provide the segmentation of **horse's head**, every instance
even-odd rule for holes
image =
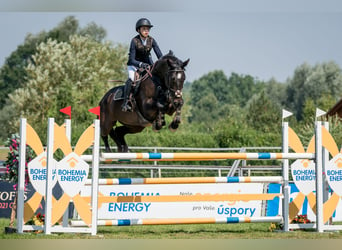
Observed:
[[[165,83],[167,88],[173,93],[174,93],[175,97],[178,98],[182,97],[182,91],[185,79],[186,79],[185,72],[185,68],[187,64],[188,64],[190,59],[189,59],[184,62],[183,62],[178,59],[175,61],[168,59],[167,61],[169,68],[168,73],[167,71],[166,81]]]
[[[159,78],[163,79],[163,82],[166,88],[170,91],[174,98],[181,98],[182,96],[182,91],[184,82],[186,78],[185,73],[185,68],[189,62],[190,60],[191,59],[187,59],[184,63],[179,59],[173,55],[172,51],[169,52],[169,53],[165,55],[159,60],[161,65],[162,65],[160,71],[161,71],[163,76]]]

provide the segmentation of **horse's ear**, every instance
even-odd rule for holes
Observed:
[[[184,69],[188,64],[190,60],[191,59],[187,59],[186,61],[182,63],[182,68]]]

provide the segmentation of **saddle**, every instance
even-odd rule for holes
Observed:
[[[129,97],[130,98],[130,102],[132,102],[132,100],[137,93],[139,89],[141,83],[146,77],[148,73],[145,69],[143,69],[139,68],[136,72],[135,75],[135,79],[133,83],[132,82],[131,93]],[[113,95],[113,97],[114,101],[121,100],[125,99],[124,98],[124,85],[120,86],[119,85]]]

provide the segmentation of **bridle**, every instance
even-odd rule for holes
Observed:
[[[182,93],[180,83],[180,79],[177,78],[176,81],[176,89],[171,87],[171,83],[170,85],[171,79],[169,78],[171,78],[173,73],[181,73],[183,75],[185,71],[184,69],[171,69],[173,70],[168,70],[168,72],[166,72],[167,85],[166,86],[168,90],[172,93],[174,93],[174,95],[176,98],[180,98],[182,97]],[[184,81],[185,80],[181,81],[184,82]]]
[[[185,70],[179,67],[178,69],[169,69],[165,74],[165,78],[166,82],[164,83],[166,88],[166,95],[170,100],[174,106],[178,106],[183,104],[182,95],[181,84],[180,82],[184,83],[184,79],[182,80]],[[153,64],[152,67],[149,67],[145,69],[147,73],[143,76],[141,80],[143,81],[150,77],[151,78],[153,78],[152,74],[155,64]],[[172,74],[173,74],[176,73],[177,75],[176,82],[176,86],[172,88],[170,82],[172,82]],[[178,79],[178,74],[183,74],[179,77]]]

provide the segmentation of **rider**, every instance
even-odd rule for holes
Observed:
[[[142,68],[146,69],[153,64],[152,58],[150,52],[153,49],[158,59],[162,57],[162,53],[155,39],[150,36],[149,35],[150,28],[153,26],[149,20],[145,18],[140,18],[136,23],[136,30],[139,34],[132,39],[131,42],[129,52],[129,58],[127,64],[128,75],[128,79],[126,82],[124,90],[124,102],[122,105],[122,111],[126,112],[127,111],[131,112],[132,108],[128,101],[128,98],[131,91],[131,86],[134,79],[134,75],[138,68]]]

